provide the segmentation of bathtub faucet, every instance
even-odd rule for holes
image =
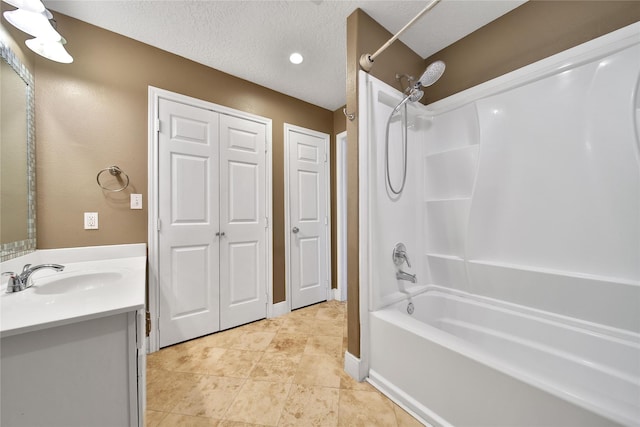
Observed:
[[[415,274],[411,274],[403,271],[399,269],[396,273],[396,278],[397,280],[401,280],[410,281],[411,283],[415,283],[417,282],[417,278]]]

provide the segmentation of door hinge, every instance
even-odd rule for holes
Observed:
[[[156,226],[158,233],[161,229],[161,222],[160,218],[157,218],[157,228]]]
[[[147,311],[145,313],[145,335],[147,338],[150,334],[151,330],[151,322],[150,313],[151,312]]]
[[[267,217],[265,217],[265,228],[268,229],[269,225],[269,218]]]
[[[324,225],[328,225],[328,218],[326,215],[324,218]]]
[[[161,128],[161,122],[159,118],[156,118],[154,123],[155,131],[156,132],[160,132]]]

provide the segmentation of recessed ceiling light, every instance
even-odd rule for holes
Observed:
[[[299,64],[303,62],[303,56],[299,53],[292,53],[289,58],[290,62],[294,64]]]

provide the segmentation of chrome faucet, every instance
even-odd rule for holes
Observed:
[[[415,274],[411,274],[403,271],[399,269],[396,273],[396,278],[397,280],[401,280],[410,281],[411,283],[415,283],[417,282],[417,278]]]
[[[23,271],[18,276],[13,272],[3,272],[2,275],[9,275],[6,293],[10,293],[22,291],[31,286],[30,279],[32,274],[38,270],[47,268],[56,270],[57,271],[62,271],[65,267],[58,264],[42,264],[31,267],[31,264],[27,264],[23,267]]]

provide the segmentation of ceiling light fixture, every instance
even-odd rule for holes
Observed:
[[[3,1],[17,8],[37,13],[43,13],[46,9],[43,4],[40,0],[5,0]]]
[[[303,57],[300,53],[294,52],[296,53],[292,53],[289,58],[290,62],[297,65],[303,62]]]
[[[40,0],[2,0],[18,9],[11,11],[5,11],[3,15],[7,21],[20,30],[35,37],[34,39],[26,40],[25,43],[29,49],[46,58],[58,62],[65,63],[69,63],[73,62],[73,58],[66,50],[63,45],[66,44],[66,40],[59,34],[51,23],[53,16],[44,6]]]
[[[62,63],[73,63],[73,58],[66,50],[63,45],[66,44],[66,40],[62,38],[56,41],[39,38],[35,38],[24,41],[29,49],[38,54],[48,59]]]

